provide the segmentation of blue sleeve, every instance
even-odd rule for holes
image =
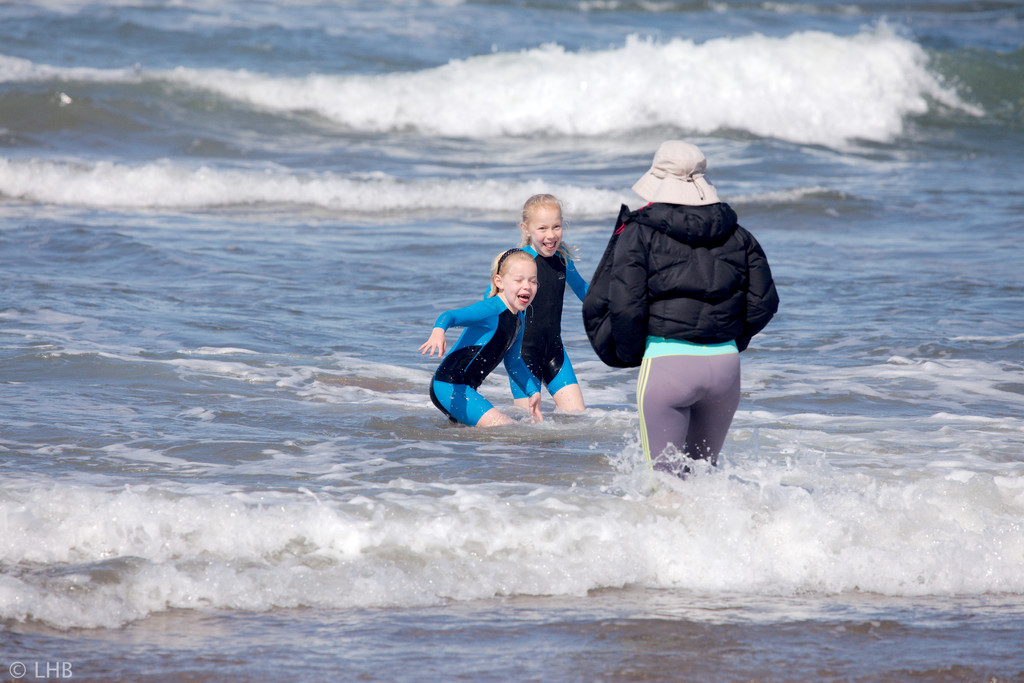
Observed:
[[[573,260],[569,259],[566,263],[566,279],[571,288],[578,298],[582,301],[587,293],[588,288],[588,284],[579,273],[574,264]]]
[[[446,330],[452,327],[465,327],[475,323],[480,323],[494,317],[495,313],[494,298],[491,297],[462,308],[445,311],[439,315],[435,322],[434,327],[439,327]]]
[[[516,340],[504,357],[504,365],[508,374],[528,397],[541,391],[539,382],[530,371],[521,357],[521,346],[523,337],[524,325],[520,325]],[[521,322],[523,319],[522,314],[519,314]]]

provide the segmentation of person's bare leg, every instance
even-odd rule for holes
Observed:
[[[478,427],[489,427],[506,425],[515,423],[512,419],[501,412],[496,408],[492,408],[482,416],[475,426]]]
[[[513,403],[516,407],[521,408],[529,412],[530,410],[529,398],[515,398]]]
[[[570,384],[557,391],[553,396],[556,407],[561,410],[568,412],[580,412],[584,410],[585,406],[581,390],[578,384]]]

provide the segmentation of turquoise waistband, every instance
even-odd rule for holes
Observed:
[[[648,336],[645,348],[644,358],[650,358],[673,355],[711,356],[738,353],[738,348],[735,341],[716,344],[698,344],[680,340]]]

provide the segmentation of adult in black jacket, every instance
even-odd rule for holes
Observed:
[[[616,354],[624,366],[641,364],[636,392],[644,453],[655,469],[684,475],[687,459],[707,459],[715,464],[740,399],[740,353],[769,322],[778,308],[779,300],[765,253],[752,235],[737,223],[736,211],[718,198],[717,191],[705,177],[706,158],[696,146],[682,141],[667,141],[659,147],[651,168],[632,188],[650,204],[629,214],[620,228],[614,251],[608,309]]]

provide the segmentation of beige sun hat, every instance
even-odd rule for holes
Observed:
[[[683,141],[671,140],[662,143],[655,154],[651,167],[631,188],[646,201],[698,206],[712,204],[720,202],[716,189],[704,176],[706,165],[705,155],[694,145]]]

